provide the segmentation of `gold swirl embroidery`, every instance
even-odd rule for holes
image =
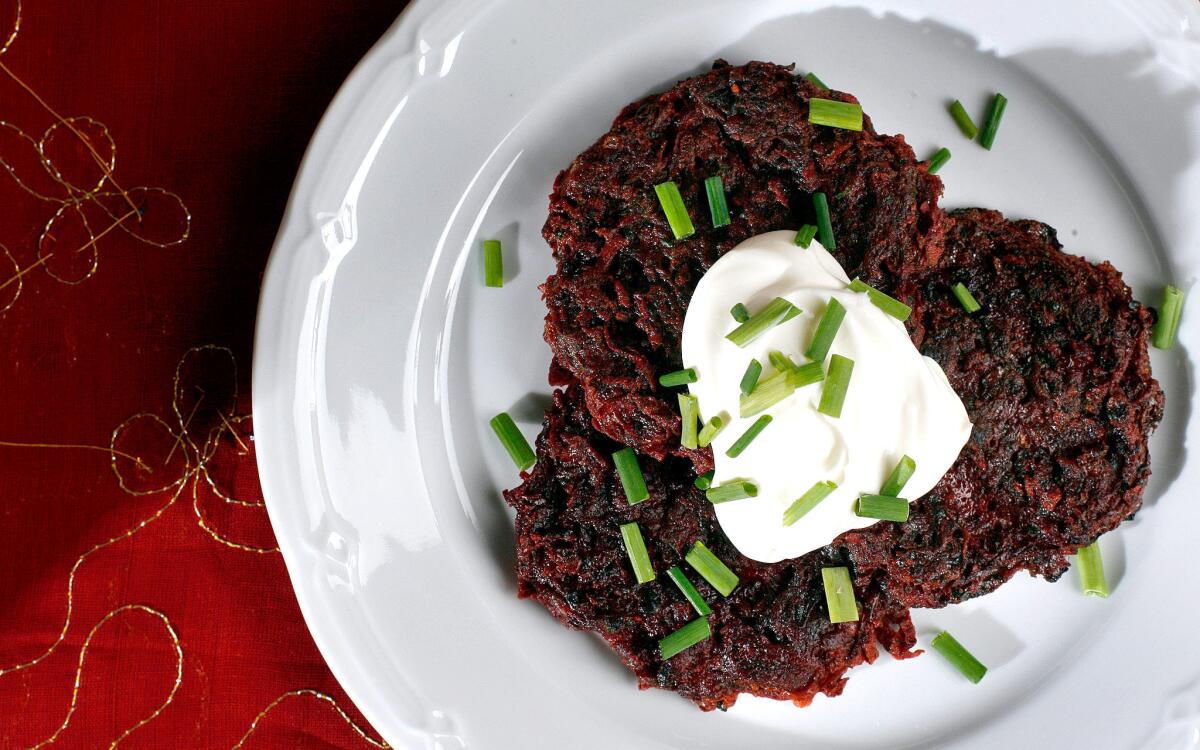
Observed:
[[[247,730],[230,750],[240,750],[253,733],[257,730],[263,719],[280,704],[291,698],[304,696],[311,697],[324,702],[365,742],[371,746],[383,750],[390,750],[390,746],[382,739],[377,739],[371,736],[344,711],[334,698],[324,693],[310,689],[299,689],[284,693],[267,705],[263,710],[258,713]]]
[[[14,267],[13,273],[0,281],[0,314],[7,312],[18,301],[27,274],[41,267],[53,279],[66,284],[80,284],[96,273],[99,260],[99,242],[118,228],[141,244],[162,248],[178,245],[188,238],[191,228],[191,214],[179,196],[163,189],[147,187],[123,188],[115,179],[116,147],[105,125],[89,117],[64,118],[0,58],[0,70],[52,117],[54,123],[36,140],[20,128],[0,120],[0,126],[17,138],[13,143],[29,148],[41,167],[41,178],[47,178],[61,195],[52,195],[34,186],[33,175],[21,175],[17,166],[0,153],[0,164],[18,187],[38,200],[57,207],[36,241],[37,259],[22,266],[7,248],[0,248]],[[73,171],[55,157],[51,151],[61,129],[85,148],[99,174],[92,184],[79,184],[69,176]],[[21,23],[21,3],[17,0],[12,30],[0,48],[0,56],[8,50],[17,37]],[[88,254],[72,279],[51,267],[51,260],[56,258],[68,265],[75,265],[83,252]],[[79,234],[80,240],[72,247],[58,248],[58,234]],[[119,210],[111,204],[116,197],[123,205]],[[96,231],[92,226],[97,219],[104,227]],[[95,212],[95,218],[88,218],[87,210]]]
[[[47,274],[63,283],[78,284],[95,273],[98,261],[97,242],[118,227],[144,244],[164,248],[183,243],[190,235],[191,215],[179,195],[157,188],[135,188],[129,192],[120,187],[113,176],[117,151],[105,126],[89,118],[65,119],[0,60],[0,71],[10,77],[56,120],[38,141],[10,123],[0,121],[0,128],[7,129],[34,149],[47,175],[64,190],[65,198],[43,194],[22,178],[0,153],[0,162],[16,185],[38,200],[60,206],[38,239],[38,260],[25,267],[0,243],[0,250],[14,270],[0,285],[0,314],[12,308],[23,290],[25,274],[48,263],[57,251],[45,251],[58,217],[69,207],[76,212],[88,238],[72,255],[91,250],[92,262],[82,278],[69,280],[47,267]],[[251,450],[235,428],[250,418],[216,412],[223,424],[211,433],[203,451],[198,450],[189,433],[191,419],[202,403],[198,399],[190,417],[182,420],[177,433],[155,414],[136,414],[114,429],[109,447],[70,443],[24,443],[1,441],[0,446],[14,448],[66,449],[107,451],[121,490],[136,497],[174,490],[167,501],[132,527],[89,548],[75,560],[67,579],[66,611],[62,628],[53,642],[36,657],[0,670],[0,677],[20,672],[44,661],[64,642],[73,618],[76,574],[89,556],[134,535],[163,516],[175,504],[191,477],[194,491],[201,475],[216,495],[228,503],[259,507],[261,503],[237,500],[220,491],[205,463],[213,457],[223,429],[240,445],[240,456],[247,457]],[[115,448],[120,435],[137,420],[149,419],[175,437],[171,454],[186,440],[197,460],[185,462],[187,472],[159,486],[136,488],[119,469],[118,459],[130,461],[139,472],[152,472],[148,459]],[[94,637],[106,624],[124,613],[140,611],[158,619],[171,639],[176,657],[176,670],[171,689],[157,708],[111,741],[110,750],[158,716],[170,705],[182,683],[183,646],[169,618],[162,612],[142,604],[127,604],[110,611],[91,628],[81,647],[67,715],[51,735],[33,747],[40,748],[52,743],[66,730],[76,710],[86,656]],[[103,174],[91,190],[81,190],[70,182],[63,169],[48,156],[47,144],[59,126],[64,127],[86,147]],[[141,224],[147,208],[136,203],[133,195],[157,195],[173,200],[181,212],[183,229],[166,241],[130,230],[127,221],[137,215]],[[385,741],[371,737],[331,696],[307,688],[284,693],[261,711],[233,748],[240,750],[270,712],[290,697],[310,696],[324,702],[366,743],[382,750],[390,748]],[[75,122],[94,124],[111,148],[108,160],[101,156],[90,138],[83,135]],[[0,57],[8,51],[17,38],[22,24],[22,0],[15,0],[11,31],[0,45]],[[112,220],[106,228],[95,234],[81,207],[91,202]],[[129,208],[118,216],[103,200],[119,194]],[[216,540],[240,549],[207,527],[196,506],[200,526]],[[181,362],[176,371],[176,404],[177,408]],[[112,184],[116,192],[100,192],[104,184]],[[171,453],[163,460],[163,468],[170,467]]]
[[[144,605],[136,604],[128,604],[111,610],[93,626],[86,637],[80,650],[68,711],[60,724],[51,735],[31,747],[31,750],[38,750],[54,742],[68,726],[77,708],[83,671],[87,653],[93,639],[104,626],[116,617],[127,612],[141,612],[151,615],[159,620],[169,637],[176,655],[175,676],[167,696],[152,712],[126,729],[108,745],[109,750],[114,748],[134,732],[156,718],[170,705],[181,685],[182,681],[184,655],[179,637],[168,617],[160,611]]]

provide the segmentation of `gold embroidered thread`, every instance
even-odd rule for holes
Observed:
[[[324,693],[310,689],[299,689],[286,692],[274,700],[255,716],[250,727],[230,750],[240,750],[253,733],[257,730],[261,722],[269,713],[286,700],[296,697],[311,697],[324,702],[331,707],[340,718],[363,740],[371,746],[383,750],[390,750],[391,746],[381,739],[377,739],[371,736],[344,711],[334,698]]]
[[[182,682],[183,662],[183,654],[182,645],[175,630],[168,617],[160,611],[144,605],[136,604],[127,604],[112,610],[93,626],[86,637],[80,650],[68,711],[61,723],[50,736],[32,746],[30,750],[38,750],[54,742],[68,726],[77,708],[82,676],[87,653],[93,639],[101,628],[116,617],[124,613],[139,611],[150,615],[160,620],[171,641],[176,657],[176,668],[174,680],[166,698],[149,714],[125,730],[108,745],[109,750],[113,749],[134,732],[159,716],[173,700]]]

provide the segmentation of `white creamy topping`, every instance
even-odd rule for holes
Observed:
[[[906,454],[914,458],[917,468],[900,494],[911,501],[930,491],[954,462],[973,429],[965,409],[937,362],[918,353],[903,324],[871,303],[867,295],[850,291],[844,269],[815,239],[807,250],[793,244],[794,231],[776,231],[749,238],[718,260],[700,280],[686,312],[682,341],[683,364],[696,369],[699,381],[690,385],[705,419],[721,413],[733,419],[711,444],[715,458],[714,486],[733,479],[751,480],[760,488],[757,496],[716,505],[716,514],[726,535],[744,555],[764,563],[793,558],[827,544],[844,531],[876,523],[853,513],[853,503],[860,493],[877,493],[898,460]],[[845,306],[847,312],[829,352],[853,359],[854,367],[841,416],[835,419],[817,412],[822,384],[807,385],[766,411],[774,419],[737,458],[729,458],[725,451],[759,416],[739,417],[739,384],[752,357],[763,364],[763,380],[773,374],[767,353],[777,349],[801,364],[815,328],[831,296]],[[775,297],[783,297],[803,310],[802,314],[767,331],[743,349],[724,338],[736,326],[729,309],[741,301],[753,314]],[[783,526],[782,513],[817,481],[833,480],[839,488],[792,526]]]

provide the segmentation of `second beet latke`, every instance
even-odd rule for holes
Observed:
[[[743,692],[807,704],[817,693],[840,694],[847,668],[876,657],[878,643],[900,659],[915,654],[909,607],[938,607],[990,592],[1021,569],[1054,580],[1068,567],[1066,557],[1137,512],[1150,471],[1147,441],[1162,415],[1162,393],[1150,372],[1146,343],[1152,320],[1112,267],[1063,253],[1052,229],[1036,221],[1009,221],[996,212],[976,209],[945,213],[936,204],[942,187],[900,137],[876,135],[867,120],[862,133],[811,126],[806,119],[809,97],[854,98],[821,90],[784,67],[763,63],[732,67],[719,62],[711,71],[626,107],[609,131],[557,178],[545,232],[558,266],[544,287],[553,382],[560,386],[536,444],[537,464],[505,498],[516,509],[518,594],[538,600],[565,625],[599,633],[646,686],[673,689],[705,709],[726,708]],[[811,222],[811,194],[819,189],[829,196],[837,247],[830,250],[849,273],[913,306],[906,328],[918,350],[939,362],[976,426],[957,461],[932,491],[913,504],[907,523],[880,523],[843,534],[825,547],[792,560],[767,564],[740,555],[718,526],[711,505],[692,481],[712,465],[711,451],[680,449],[675,394],[657,384],[658,375],[680,368],[681,325],[694,285],[718,257],[749,236]],[[657,642],[695,617],[692,607],[664,574],[699,539],[741,579],[728,599],[697,578],[696,585],[711,608],[712,636],[664,662]],[[699,221],[694,236],[675,241],[654,196],[654,184],[675,180],[693,216],[704,216],[703,180],[719,172],[725,181],[733,224],[716,230]],[[832,565],[849,566],[861,615],[857,622],[829,623],[819,569]],[[609,456],[626,444],[637,450],[651,499],[629,505]],[[618,525],[639,523],[658,577],[639,586],[628,563]],[[966,316],[948,289],[957,281],[986,291],[980,312]]]

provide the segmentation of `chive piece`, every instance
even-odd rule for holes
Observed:
[[[740,382],[740,390],[743,395],[750,395],[757,387],[762,370],[761,363],[755,359],[751,359],[743,376]]]
[[[659,641],[660,652],[662,659],[667,660],[696,644],[711,637],[711,627],[706,617],[701,617],[690,622]]]
[[[836,299],[831,297],[814,332],[812,340],[805,353],[806,357],[816,363],[823,362],[844,319],[846,311],[843,305]]]
[[[635,452],[628,446],[612,454],[613,460],[628,502],[631,506],[647,499],[649,495]]]
[[[828,567],[821,570],[830,622],[837,623],[858,621],[859,615],[852,582],[847,567]]]
[[[1152,342],[1154,347],[1161,349],[1171,349],[1175,342],[1185,296],[1181,290],[1172,285],[1168,285],[1164,290],[1163,302],[1153,330]]]
[[[809,512],[837,488],[837,484],[831,481],[820,481],[815,484],[791,505],[783,514],[783,526],[789,526],[793,524]]]
[[[668,181],[655,186],[655,191],[675,238],[679,240],[691,236],[694,232],[694,228],[685,204],[676,184],[672,181]]]
[[[871,302],[885,312],[901,321],[906,321],[911,314],[912,307],[862,282],[859,278],[855,278],[848,286],[849,289],[858,293],[866,292]]]
[[[818,411],[828,416],[836,418],[840,417],[854,366],[854,361],[838,354],[833,354],[830,358],[828,369],[818,407]]]
[[[977,127],[963,105],[959,100],[954,100],[949,107],[949,112],[963,134],[969,139],[974,139],[978,132]]]
[[[502,247],[499,240],[483,240],[484,262],[484,282],[486,287],[493,288],[503,288],[503,262]]]
[[[1110,592],[1104,572],[1102,560],[1098,542],[1093,543],[1079,549],[1077,553],[1077,560],[1083,590],[1086,595],[1107,598]]]
[[[655,572],[647,550],[643,536],[639,526],[636,522],[630,522],[619,526],[625,548],[638,584],[646,583],[655,580]]]
[[[506,412],[502,412],[490,420],[489,424],[514,463],[520,471],[525,471],[534,465],[536,457],[529,444],[512,419]]]
[[[725,191],[721,177],[716,174],[705,179],[705,186],[713,229],[729,225],[731,221],[727,205]]]
[[[749,320],[751,316],[746,306],[742,303],[737,303],[731,308],[730,313],[736,322],[743,323]]]
[[[931,641],[931,646],[972,683],[979,683],[986,673],[988,669],[963,647],[949,632],[943,631]]]
[[[740,347],[744,347],[766,331],[775,326],[798,315],[800,310],[787,300],[780,297],[776,297],[762,309],[755,313],[745,322],[741,324],[725,337]]]
[[[996,93],[993,100],[986,122],[980,134],[980,143],[986,150],[991,150],[1003,115],[1007,104],[1007,98],[1000,93]]]
[[[820,362],[810,362],[796,368],[791,374],[790,380],[795,387],[799,388],[825,380],[825,374]]]
[[[769,361],[777,372],[794,372],[797,368],[796,363],[788,356],[777,350],[773,350],[768,353]]]
[[[706,422],[701,429],[698,436],[698,447],[703,448],[708,447],[719,433],[722,431],[727,424],[727,417],[722,415],[715,415]]]
[[[813,72],[810,72],[804,77],[820,89],[824,91],[830,91],[829,87]]]
[[[743,480],[734,480],[715,487],[710,487],[706,492],[706,497],[711,504],[716,504],[748,498],[756,497],[758,493],[758,488],[754,483]]]
[[[708,549],[701,541],[696,541],[685,557],[686,562],[723,596],[728,597],[740,582],[737,575]]]
[[[711,485],[715,470],[711,470],[702,474],[698,475],[694,483],[697,488],[703,490],[707,490]]]
[[[928,173],[932,175],[937,173],[944,164],[949,161],[951,157],[951,153],[949,149],[942,147],[930,158],[927,169]]]
[[[812,241],[816,236],[819,230],[817,226],[812,224],[803,224],[794,237],[794,243],[802,248],[806,249],[810,247]]]
[[[796,386],[792,373],[783,372],[772,376],[761,382],[750,394],[741,396],[739,400],[739,416],[744,417],[752,416],[766,410],[794,393]]]
[[[810,98],[809,103],[809,120],[811,124],[826,126],[855,131],[861,131],[863,127],[863,112],[860,104],[821,98]]]
[[[968,314],[976,312],[980,309],[980,305],[975,298],[963,283],[959,282],[950,287],[952,292],[963,308]]]
[[[772,420],[772,416],[763,414],[729,447],[725,454],[731,458],[738,457]]]
[[[855,514],[860,517],[899,522],[904,522],[908,520],[910,507],[907,499],[881,495],[863,494],[856,500],[854,508]]]
[[[700,616],[705,617],[711,614],[712,610],[699,592],[678,566],[672,566],[668,571],[668,575]]]
[[[698,378],[697,374],[694,368],[686,368],[676,371],[671,372],[660,376],[659,381],[660,385],[670,387],[688,384],[697,382]]]
[[[677,398],[681,416],[681,444],[683,448],[694,449],[698,448],[698,422],[699,414],[698,399],[694,394],[678,393]]]
[[[825,192],[819,191],[813,194],[813,203],[816,214],[819,240],[825,249],[832,252],[836,247],[827,198]]]
[[[915,470],[915,460],[906,454],[900,459],[887,478],[880,490],[879,494],[888,497],[897,497]]]

